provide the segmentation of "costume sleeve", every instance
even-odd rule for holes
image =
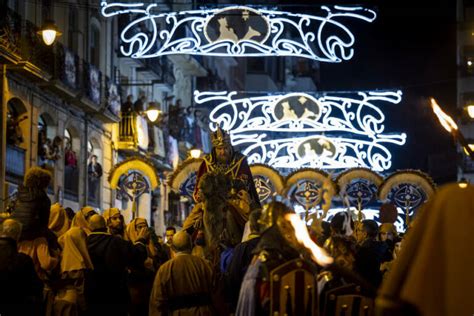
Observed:
[[[201,178],[207,171],[207,166],[205,161],[203,161],[200,166],[198,170],[198,173],[196,179],[195,187],[193,195],[194,200],[196,203],[200,201],[198,197],[198,190],[199,192],[198,185]]]
[[[149,302],[149,316],[156,316],[167,315],[166,306],[167,301],[168,297],[166,289],[161,281],[162,281],[163,277],[163,269],[167,267],[162,265],[158,271],[155,278]]]
[[[123,257],[127,258],[127,264],[129,267],[132,266],[142,266],[148,255],[147,252],[147,248],[145,242],[139,239],[134,243],[120,239],[124,244],[125,256]]]
[[[50,253],[47,241],[45,238],[38,238],[35,242],[35,246],[37,255],[40,265],[41,268],[46,271],[50,271],[55,268],[58,263],[59,263],[59,259],[56,257],[51,256]]]
[[[251,204],[252,208],[261,207],[259,198],[257,193],[256,190],[252,174],[246,158],[244,158],[241,163],[238,174],[238,177],[246,181],[247,183],[248,188],[248,192],[251,198]]]

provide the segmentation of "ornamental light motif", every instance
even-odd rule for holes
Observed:
[[[308,58],[323,62],[338,62],[351,59],[353,55],[354,34],[342,23],[349,18],[370,22],[375,21],[376,13],[372,10],[361,7],[321,6],[322,16],[318,16],[263,9],[256,9],[244,6],[233,6],[222,9],[198,10],[165,13],[159,12],[158,4],[130,3],[108,3],[104,0],[101,4],[103,16],[108,17],[119,15],[133,15],[133,19],[121,30],[121,53],[132,58],[151,58],[165,55],[182,54],[244,57],[255,56],[294,56]],[[294,34],[295,38],[290,38],[288,34]]]
[[[325,169],[337,169],[359,167],[366,167],[378,172],[391,168],[392,155],[386,145],[404,145],[406,140],[406,133],[384,133],[385,114],[373,103],[380,102],[398,104],[402,97],[402,91],[376,92],[358,92],[355,98],[333,95],[323,95],[317,98],[305,93],[294,93],[243,98],[237,97],[237,92],[203,92],[195,91],[194,96],[196,104],[218,104],[210,113],[210,126],[214,131],[216,123],[230,132],[232,145],[239,147],[247,157],[250,164],[259,163],[266,164],[276,168],[284,168],[295,169],[305,167]]]

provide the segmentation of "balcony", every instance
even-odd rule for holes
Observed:
[[[119,118],[114,112],[109,110],[107,95],[108,84],[107,79],[95,66],[88,63],[66,47],[58,42],[51,46],[45,46],[37,35],[38,28],[32,23],[24,19],[14,11],[7,9],[6,17],[0,21],[0,61],[8,64],[9,69],[17,71],[36,81],[38,85],[43,87],[57,94],[67,101],[76,104],[86,112],[98,112],[105,107],[107,109],[101,113],[109,111],[107,118],[109,122],[118,122]]]
[[[25,172],[25,154],[26,150],[22,148],[12,145],[7,145],[6,150],[6,176],[9,182],[18,184],[22,183]]]

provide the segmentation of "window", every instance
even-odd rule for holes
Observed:
[[[91,28],[90,49],[90,63],[94,65],[99,68],[100,66],[100,32],[98,27],[92,24]]]

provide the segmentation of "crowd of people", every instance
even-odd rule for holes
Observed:
[[[474,311],[474,303],[470,298],[470,286],[474,285],[474,273],[470,266],[473,256],[470,230],[474,222],[474,187],[460,189],[456,184],[442,188],[425,206],[415,220],[407,235],[398,234],[393,224],[379,224],[372,220],[354,221],[348,212],[336,213],[329,222],[317,221],[308,228],[310,237],[331,260],[331,264],[321,264],[311,258],[309,248],[300,243],[287,215],[295,214],[289,204],[279,201],[253,208],[248,217],[248,228],[237,245],[222,245],[217,261],[212,245],[206,244],[205,231],[196,226],[178,231],[172,227],[167,228],[166,241],[156,234],[144,218],[135,218],[126,225],[120,209],[112,208],[101,211],[86,206],[75,212],[56,203],[52,205],[45,191],[50,180],[49,171],[34,167],[27,172],[24,183],[19,189],[18,200],[11,214],[3,214],[0,225],[0,315],[267,315],[275,313],[275,301],[285,296],[274,295],[275,270],[290,262],[301,260],[313,275],[317,290],[317,299],[307,305],[316,307],[307,315],[336,315],[331,302],[338,289],[351,287],[359,296],[376,305],[379,315],[466,315]],[[290,315],[306,310],[289,299],[282,303]],[[285,287],[288,298],[303,293],[296,280],[294,288]],[[458,219],[467,225],[467,229],[456,229]],[[374,305],[370,305],[367,315],[374,312]],[[352,315],[363,315],[353,310]]]

